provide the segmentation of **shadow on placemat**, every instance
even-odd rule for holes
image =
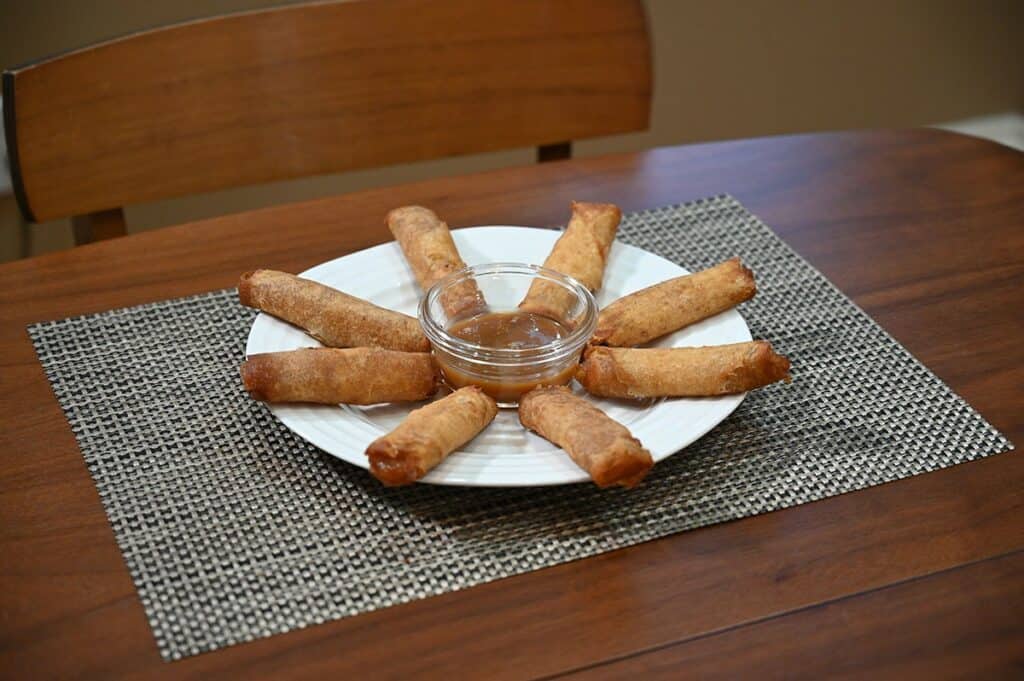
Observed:
[[[76,436],[144,606],[162,655],[168,660],[558,564],[689,529],[793,506],[1006,451],[1011,444],[734,199],[722,196],[687,204],[637,212],[624,217],[619,238],[697,270],[738,254],[758,273],[759,295],[741,307],[755,337],[767,338],[794,362],[794,383],[753,392],[732,416],[684,452],[658,464],[639,489],[601,491],[589,484],[523,489],[456,488],[424,485],[384,489],[364,471],[324,454],[287,430],[240,388],[237,371],[254,313],[238,304],[233,291],[223,291],[31,326],[37,352]]]

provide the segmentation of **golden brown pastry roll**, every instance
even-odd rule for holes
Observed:
[[[593,339],[593,343],[621,347],[639,345],[719,313],[753,297],[757,291],[753,273],[740,262],[739,258],[733,258],[713,267],[696,273],[675,278],[641,290],[616,300],[601,311]]]
[[[394,486],[409,484],[423,477],[453,451],[475,437],[494,419],[497,413],[497,404],[477,387],[469,386],[460,389],[441,399],[413,411],[394,430],[372,442],[365,452],[369,458],[371,474],[387,486]]]
[[[418,206],[405,206],[390,211],[386,219],[388,227],[398,242],[421,288],[424,292],[444,277],[467,266],[459,254],[447,225],[431,210]],[[442,296],[441,302],[449,317],[457,319],[485,311],[486,303],[475,282],[467,281],[449,288]]]
[[[295,350],[251,355],[241,366],[241,376],[245,387],[255,399],[270,402],[302,402],[335,404],[344,403],[364,405],[388,402],[425,400],[435,393],[439,380],[431,355],[427,353],[409,353],[378,348],[307,348]]]
[[[577,370],[576,378],[588,392],[597,396],[625,398],[641,398],[665,396],[712,396],[741,393],[782,380],[789,381],[790,360],[774,351],[768,341],[751,341],[719,346],[671,348],[615,348],[592,346],[585,351],[584,358]]]
[[[520,399],[518,411],[521,424],[564,449],[576,464],[589,473],[594,482],[601,487],[616,485],[632,487],[639,483],[654,464],[650,454],[626,427],[613,420],[591,403],[575,395],[565,386],[543,386],[530,391]]]
[[[239,298],[242,304],[260,310],[298,326],[325,345],[333,347],[349,347],[372,346],[410,352],[426,352],[431,347],[415,318],[377,306],[365,300],[343,293],[325,285],[290,274],[271,270],[257,270],[243,274],[238,285]]]
[[[621,217],[621,212],[618,207],[612,204],[573,202],[571,219],[544,263],[545,267],[577,279],[593,293],[600,288],[609,251],[614,240]],[[523,310],[540,314],[559,321],[566,321],[573,302],[573,295],[561,286],[549,281],[538,279],[533,282],[526,296],[519,306]]]

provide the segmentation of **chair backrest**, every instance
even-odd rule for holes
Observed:
[[[289,178],[516,147],[561,144],[575,139],[647,129],[651,88],[650,49],[642,0],[357,0],[348,2],[316,3],[210,18],[134,34],[3,72],[3,107],[13,180],[22,212],[32,221],[118,210],[122,205]],[[542,149],[540,157],[567,155],[564,145]]]

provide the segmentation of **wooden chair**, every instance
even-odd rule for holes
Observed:
[[[525,146],[538,146],[538,161],[570,157],[571,140],[647,129],[651,90],[650,49],[642,0],[359,0],[348,2],[307,4],[205,19],[134,34],[3,72],[4,119],[14,187],[23,214],[33,222],[73,216],[78,243],[125,234],[123,205],[282,179]]]

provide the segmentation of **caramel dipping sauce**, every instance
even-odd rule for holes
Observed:
[[[531,312],[514,311],[510,312],[489,312],[455,322],[447,330],[451,335],[479,346],[496,349],[525,350],[544,347],[554,341],[566,338],[572,330],[560,322]],[[526,366],[493,367],[486,377],[478,374],[460,371],[458,367],[444,362],[439,363],[447,383],[454,389],[475,384],[502,405],[515,404],[522,395],[539,385],[564,385],[572,379],[576,369],[576,360],[556,366],[539,368]]]
[[[475,344],[497,349],[525,349],[541,347],[554,340],[566,337],[569,333],[569,329],[558,321],[530,312],[514,311],[516,312],[496,312],[481,314],[455,323],[447,330],[450,334]]]

